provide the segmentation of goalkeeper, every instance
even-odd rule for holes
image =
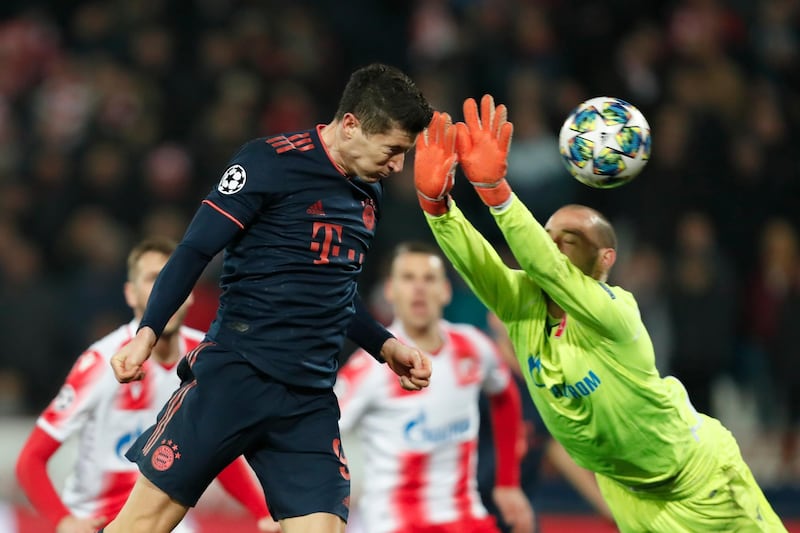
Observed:
[[[614,229],[602,215],[589,207],[574,205],[562,206],[543,227],[512,192],[506,180],[507,157],[513,126],[507,119],[507,109],[487,95],[482,98],[480,114],[475,100],[467,99],[464,104],[465,123],[451,125],[449,115],[437,113],[427,131],[416,142],[415,179],[419,200],[438,244],[478,297],[507,327],[526,379],[528,390],[549,431],[580,465],[595,472],[601,489],[621,532],[786,531],[745,464],[733,435],[717,420],[694,410],[681,383],[673,377],[661,378],[655,366],[653,347],[632,294],[605,282],[617,255]],[[449,196],[457,162],[490,210],[522,269],[509,269],[482,235],[469,223]]]

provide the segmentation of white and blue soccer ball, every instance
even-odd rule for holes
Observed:
[[[595,97],[582,103],[573,110],[564,122],[559,135],[559,147],[563,162],[570,174],[581,182],[591,187],[604,189],[618,187],[632,180],[642,171],[650,157],[651,145],[650,127],[644,115],[632,104],[614,97]]]

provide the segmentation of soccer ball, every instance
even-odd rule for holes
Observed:
[[[618,187],[630,181],[640,173],[649,159],[651,147],[650,127],[644,116],[636,107],[621,99],[610,97],[596,97],[582,103],[570,113],[559,132],[559,147],[563,162],[570,173],[579,181],[591,187],[605,189]]]

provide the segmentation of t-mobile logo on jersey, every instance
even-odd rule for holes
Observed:
[[[342,251],[346,250],[346,256],[349,261],[356,261],[359,265],[363,263],[364,253],[357,253],[354,249],[343,248],[342,244],[343,236],[343,229],[342,225],[323,222],[314,222],[312,229],[312,240],[310,244],[311,251],[319,253],[319,257],[314,260],[314,264],[327,264],[331,262],[331,258],[337,258],[345,255]]]

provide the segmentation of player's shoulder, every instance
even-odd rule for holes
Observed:
[[[386,365],[379,364],[369,353],[362,349],[358,349],[350,355],[346,362],[342,366],[339,371],[337,380],[340,380],[352,383],[361,383],[367,380],[372,381],[380,378],[384,373],[384,369],[389,367]]]
[[[106,361],[110,361],[111,357],[123,346],[132,340],[136,332],[136,326],[134,321],[120,326],[100,339],[91,344],[84,353],[94,353]]]
[[[136,324],[132,322],[121,326],[89,346],[75,361],[65,381],[66,390],[75,392],[97,387],[103,383],[107,385],[116,383],[110,363],[111,358],[126,344],[134,337],[136,329]]]
[[[269,136],[263,138],[266,146],[275,154],[280,156],[291,155],[300,155],[315,151],[323,148],[319,135],[316,128],[290,132],[281,133]]]
[[[322,148],[320,139],[315,129],[308,129],[298,131],[281,133],[254,138],[242,144],[234,155],[233,159],[255,158],[264,160],[280,158],[289,155],[304,154]]]
[[[451,341],[462,342],[466,342],[475,345],[481,345],[490,344],[493,342],[486,333],[474,325],[465,323],[453,323],[442,320],[441,325],[442,329],[449,337]]]
[[[615,300],[619,303],[633,308],[638,309],[638,303],[634,294],[620,286],[610,285],[601,281],[597,281],[600,286],[608,295],[613,300]]]

